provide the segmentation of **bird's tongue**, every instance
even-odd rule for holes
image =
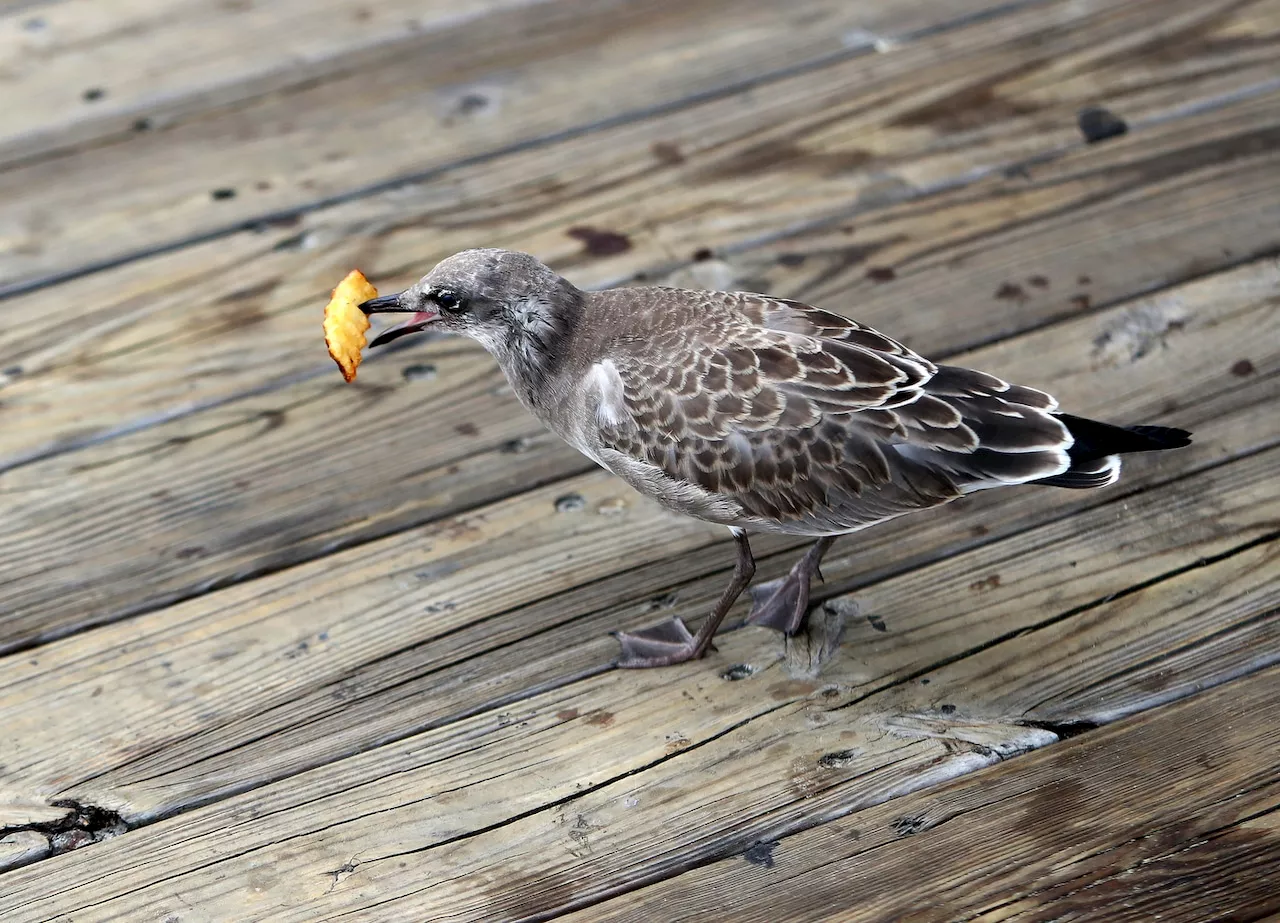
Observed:
[[[389,327],[381,332],[369,343],[368,348],[380,346],[406,335],[421,331],[437,318],[439,314],[432,312],[415,312],[409,320]]]

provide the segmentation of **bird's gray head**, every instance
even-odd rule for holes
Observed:
[[[499,249],[472,249],[447,257],[409,289],[394,295],[380,296],[359,306],[366,313],[413,313],[412,319],[383,331],[370,344],[371,348],[432,326],[473,337],[496,356],[509,374],[541,376],[547,374],[559,359],[559,351],[576,321],[581,306],[582,292],[529,254]]]

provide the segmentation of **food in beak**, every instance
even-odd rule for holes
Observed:
[[[360,305],[377,296],[377,290],[359,270],[352,270],[332,292],[332,297],[325,309],[324,322],[325,341],[330,355],[338,366],[346,382],[355,380],[357,368],[361,360],[361,351],[366,344],[366,333],[371,325],[365,313],[360,310]]]

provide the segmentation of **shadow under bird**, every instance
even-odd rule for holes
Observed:
[[[374,337],[373,347],[433,325],[474,338],[494,356],[523,405],[556,434],[639,491],[675,511],[729,527],[737,546],[737,569],[714,609],[695,635],[677,618],[640,631],[619,633],[622,667],[663,666],[703,656],[726,613],[755,575],[748,535],[755,531],[811,536],[816,542],[784,578],[753,587],[751,622],[795,634],[807,620],[810,582],[835,538],[914,511],[928,509],[979,490],[1022,484],[1099,489],[1117,481],[1123,454],[1189,445],[1188,432],[1162,426],[1116,426],[1060,412],[1051,395],[971,369],[935,364],[873,329],[826,310],[769,295],[646,287],[585,293],[527,253],[479,248],[448,257],[408,290],[362,303],[364,313],[409,313],[414,316]]]

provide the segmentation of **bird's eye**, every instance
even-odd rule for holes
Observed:
[[[451,291],[441,290],[434,294],[433,299],[440,308],[445,311],[459,311],[462,307],[462,299],[458,294]]]

